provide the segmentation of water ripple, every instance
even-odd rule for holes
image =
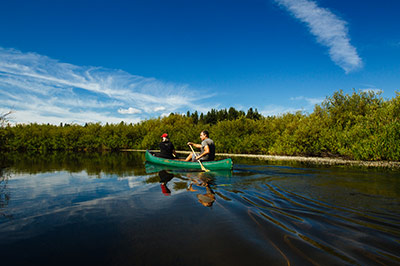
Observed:
[[[357,192],[358,187],[349,189],[337,181],[337,185],[314,187],[316,183],[331,182],[327,180],[322,180],[319,172],[296,168],[284,167],[248,167],[240,166],[229,185],[218,186],[216,190],[222,201],[229,200],[235,204],[230,203],[230,208],[242,209],[246,210],[247,217],[241,214],[239,223],[245,224],[244,220],[249,218],[256,226],[258,234],[263,236],[263,242],[273,246],[289,266],[291,261],[302,261],[315,265],[340,264],[363,265],[373,263],[386,265],[400,263],[399,249],[400,223],[400,216],[398,212],[386,212],[383,207],[394,201],[399,203],[399,197],[394,198]],[[373,187],[382,184],[368,184]],[[360,187],[368,185],[360,183]],[[364,182],[371,182],[367,178]],[[364,207],[371,206],[371,210]],[[381,192],[388,194],[392,192]],[[306,174],[301,173],[306,170]]]

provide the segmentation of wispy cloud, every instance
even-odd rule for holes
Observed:
[[[123,114],[137,114],[141,113],[141,110],[131,107],[127,108],[129,109],[122,109],[122,108],[118,110],[118,113]]]
[[[392,47],[396,48],[399,48],[400,46],[400,41],[396,40],[389,40],[391,41],[387,41],[386,44],[388,46],[394,48]]]
[[[384,92],[383,89],[380,88],[375,85],[371,84],[360,84],[360,86],[356,89],[369,93],[367,92],[372,92],[376,94],[379,94]]]
[[[368,92],[366,93],[371,92],[375,94],[378,94],[383,93],[383,90],[376,88],[366,88],[361,90],[364,92]]]
[[[186,85],[162,82],[155,79],[138,76],[119,70],[106,69],[98,67],[86,67],[63,63],[48,57],[34,53],[25,53],[12,49],[0,48],[0,105],[3,110],[14,109],[14,121],[18,123],[28,123],[32,122],[57,124],[61,122],[70,123],[101,122],[117,123],[122,121],[135,123],[145,118],[156,116],[158,111],[173,112],[182,112],[190,110],[192,106],[202,106],[201,101],[208,97],[197,95]]]
[[[321,104],[325,98],[298,96],[294,97],[289,98],[290,102],[286,105],[280,105],[272,104],[264,106],[261,110],[260,113],[265,116],[278,116],[283,115],[289,113],[295,113],[299,111],[305,113],[311,113],[313,110],[316,104]]]
[[[268,105],[264,106],[260,112],[263,116],[278,116],[283,115],[289,113],[295,113],[299,111],[303,111],[303,109],[277,105],[271,104],[273,105]]]
[[[307,103],[308,107],[312,107],[317,104],[319,104],[323,102],[325,98],[313,98],[302,96],[296,96],[298,97],[294,97],[290,98],[290,100],[295,101],[305,101]]]
[[[286,8],[291,14],[302,22],[306,23],[311,33],[316,37],[317,41],[328,48],[331,59],[347,73],[362,67],[362,60],[358,54],[355,47],[351,45],[346,22],[334,14],[328,9],[319,7],[316,2],[309,0],[274,0],[280,5]]]
[[[159,106],[154,108],[154,112],[164,111],[166,108],[163,106]]]

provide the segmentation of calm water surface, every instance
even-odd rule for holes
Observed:
[[[154,165],[144,164],[144,153],[127,153],[79,154],[70,153],[52,154],[27,154],[17,153],[0,155],[0,265],[363,265],[400,265],[400,171],[393,171],[361,168],[323,167],[234,159],[234,172],[212,172],[208,173],[161,169]]]

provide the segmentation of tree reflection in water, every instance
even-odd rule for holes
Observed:
[[[0,167],[0,217],[2,217],[11,218],[12,216],[6,214],[5,211],[6,207],[7,207],[10,200],[10,192],[8,188],[8,181],[10,177],[10,174],[8,170],[7,172],[7,169]]]

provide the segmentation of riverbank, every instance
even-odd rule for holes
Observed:
[[[308,163],[316,164],[321,165],[339,165],[354,166],[371,167],[375,167],[393,169],[400,169],[400,162],[382,161],[371,161],[349,160],[340,158],[322,157],[315,157],[293,156],[269,155],[243,154],[217,153],[216,154],[217,156],[236,157],[252,158],[261,160],[270,161],[290,161]],[[135,149],[124,149],[120,151],[136,151],[145,152],[145,150]],[[177,153],[182,154],[189,154],[189,151],[177,151]]]

